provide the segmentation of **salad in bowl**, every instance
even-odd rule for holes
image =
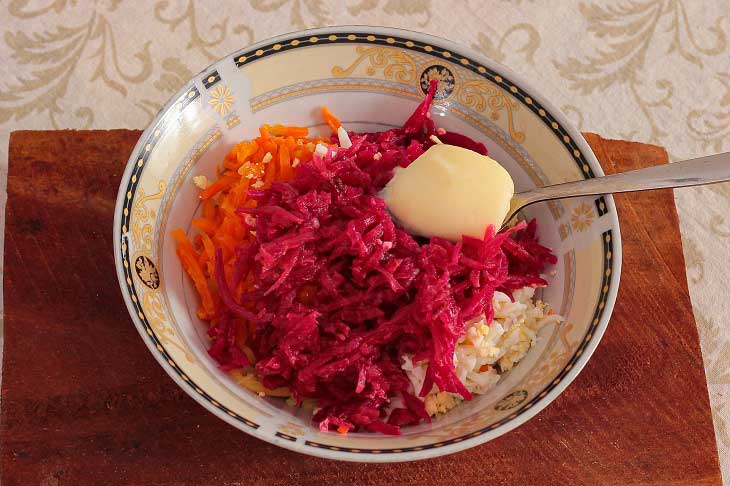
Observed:
[[[620,232],[612,197],[586,197],[529,206],[518,221],[503,228],[499,216],[513,191],[603,175],[585,140],[552,105],[519,76],[470,49],[423,34],[370,27],[337,27],[289,34],[242,49],[206,68],[173,97],[143,134],[126,167],[117,201],[114,232],[116,268],[124,299],[144,342],[168,374],[205,409],[253,436],[296,451],[329,458],[358,461],[407,461],[451,453],[488,441],[525,422],[554,400],[585,365],[607,326],[617,291],[621,259]]]

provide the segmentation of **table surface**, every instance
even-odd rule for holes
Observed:
[[[0,177],[0,230],[3,224],[8,132],[20,129],[145,127],[162,104],[190,77],[215,60],[247,44],[292,30],[336,24],[385,25],[426,32],[474,47],[519,72],[560,108],[579,129],[598,132],[605,136],[649,142],[667,147],[672,161],[730,149],[730,18],[727,0],[608,2],[597,0],[565,0],[558,2],[535,2],[531,0],[457,0],[446,4],[427,0],[325,0],[251,0],[123,2],[112,0],[100,2],[3,2],[0,9],[4,35],[0,39]],[[730,184],[682,190],[676,193],[690,293],[700,337],[722,469],[730,481],[730,307],[725,282],[730,271]],[[565,19],[556,30],[555,19]]]
[[[369,465],[344,463],[314,458],[280,449],[246,435],[209,414],[180,390],[155,362],[130,322],[116,282],[111,244],[111,224],[118,178],[140,132],[119,130],[111,131],[16,132],[11,136],[5,256],[6,342],[0,428],[2,480],[4,485],[39,484],[54,480],[71,483],[188,484],[236,484],[245,476],[247,484],[306,483],[310,484],[383,483],[385,478],[403,484],[448,483],[456,470],[465,485],[482,481],[486,464],[491,478],[516,484],[570,483],[621,484],[633,483],[720,484],[720,472],[698,337],[688,295],[678,224],[671,190],[616,197],[623,237],[622,284],[609,328],[592,359],[573,384],[536,418],[496,440],[461,453],[417,463]],[[608,173],[666,162],[666,153],[659,147],[605,139],[588,133],[587,138]]]

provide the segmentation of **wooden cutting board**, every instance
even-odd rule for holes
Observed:
[[[107,484],[439,484],[636,484],[720,484],[721,480],[702,359],[688,292],[677,215],[671,190],[617,197],[624,248],[622,281],[613,317],[601,344],[582,373],[556,401],[528,423],[487,444],[446,457],[413,463],[373,465],[336,462],[289,452],[253,438],[215,418],[180,390],[150,355],[129,318],[117,286],[112,251],[112,222],[117,184],[140,131],[96,131],[16,132],[11,134],[4,260],[5,331],[1,418],[2,485]],[[607,173],[667,162],[666,152],[659,147],[586,135]]]

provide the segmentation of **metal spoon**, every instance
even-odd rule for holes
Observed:
[[[542,201],[583,196],[691,186],[709,184],[730,181],[730,152],[714,155],[606,176],[548,186],[514,194],[509,210],[504,220],[503,227],[520,211],[527,206]]]

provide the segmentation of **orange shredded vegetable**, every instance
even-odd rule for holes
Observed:
[[[337,132],[337,131],[341,125],[340,121],[337,117],[332,114],[326,106],[323,106],[321,110],[323,117],[333,132]]]
[[[193,282],[198,293],[201,299],[201,306],[198,311],[198,314],[201,319],[211,319],[215,313],[215,303],[205,275],[198,261],[198,253],[182,230],[177,229],[171,232],[177,243],[177,247],[176,252],[183,266]]]
[[[217,325],[217,318],[220,302],[217,292],[215,269],[215,259],[216,249],[220,248],[223,254],[225,279],[230,282],[236,261],[235,250],[241,243],[251,239],[254,228],[248,227],[236,211],[240,207],[254,207],[256,202],[248,197],[247,190],[268,187],[274,180],[289,181],[294,177],[296,164],[310,162],[316,143],[329,141],[321,137],[310,138],[306,127],[277,125],[260,126],[259,136],[253,140],[240,142],[225,156],[215,181],[200,192],[199,197],[203,203],[201,215],[191,222],[198,232],[192,242],[180,228],[170,233],[177,245],[176,251],[183,268],[191,279],[200,298],[200,306],[197,312],[201,319],[209,322],[211,326]],[[255,355],[249,345],[256,325],[237,318],[236,323],[236,342],[252,364],[256,362]],[[253,275],[243,275],[238,288],[252,285]],[[327,111],[330,127],[334,121],[339,127],[339,121]]]

